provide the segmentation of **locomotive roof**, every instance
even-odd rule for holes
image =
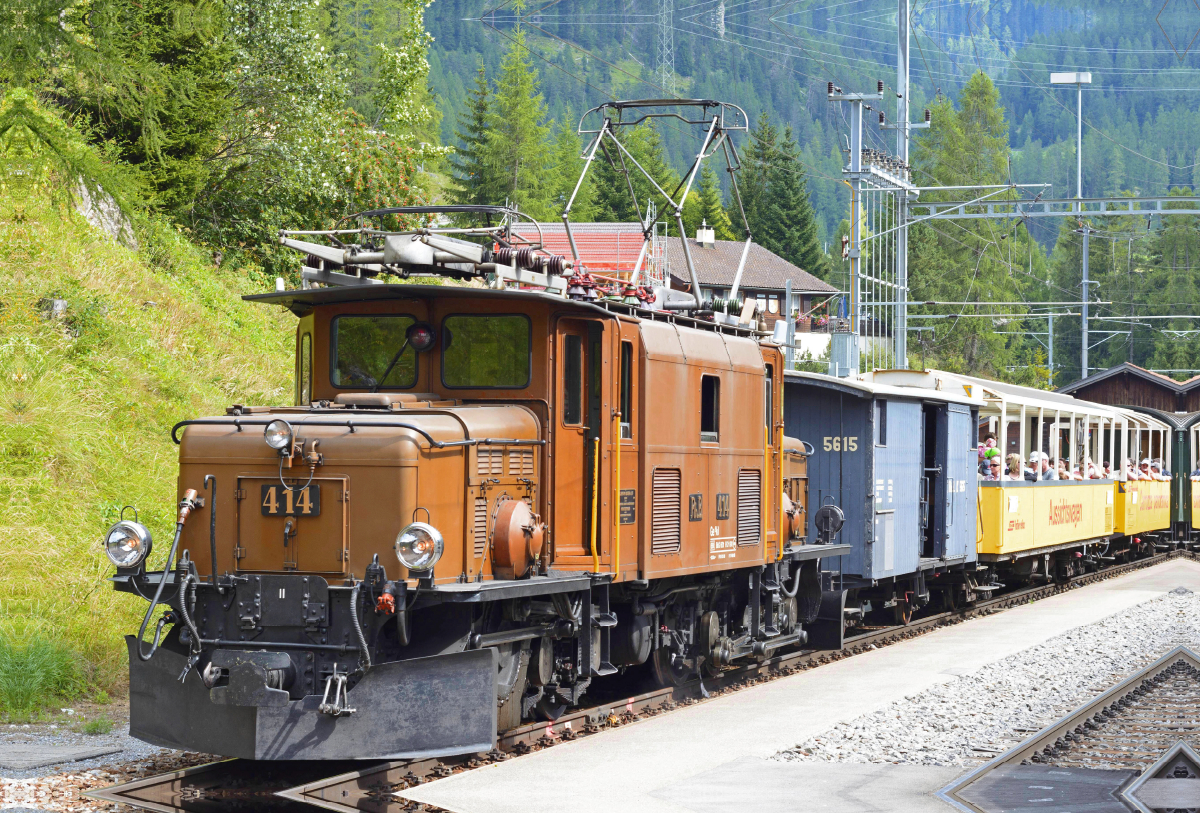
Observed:
[[[570,307],[605,315],[609,311],[592,303],[573,300],[539,291],[507,290],[439,285],[379,284],[291,290],[242,296],[244,300],[282,305],[298,316],[304,316],[320,305],[354,302],[364,302],[439,298],[490,299],[501,301],[550,302],[562,307]]]

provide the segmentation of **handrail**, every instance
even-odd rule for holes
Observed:
[[[402,428],[409,429],[421,435],[435,448],[442,448],[477,445],[481,440],[471,439],[456,441],[440,441],[433,438],[426,430],[407,422],[383,421],[365,423],[357,423],[349,419],[345,421],[288,421],[293,427],[317,426],[340,427],[349,428],[352,434],[362,428]],[[243,426],[265,426],[276,420],[286,420],[282,418],[247,419],[235,418],[231,420],[211,418],[180,421],[171,430],[172,439],[176,445],[182,443],[177,430],[188,425],[212,425],[227,426],[232,424],[240,432]],[[488,438],[485,442],[492,443],[507,442]],[[545,441],[530,441],[539,444]]]
[[[599,573],[599,555],[597,549],[597,516],[598,502],[599,468],[600,438],[598,433],[594,439],[592,494],[592,503],[590,533],[591,552],[593,560],[594,573]]]
[[[621,426],[622,414],[617,410],[614,414],[615,428],[615,451],[614,455],[615,465],[614,484],[615,488],[614,509],[614,545],[613,549],[614,575],[614,581],[619,581],[621,577],[620,546],[620,535],[621,531],[620,516],[620,453],[622,440],[621,433]]]

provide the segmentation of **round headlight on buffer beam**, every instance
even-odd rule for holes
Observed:
[[[443,537],[439,531],[430,524],[422,522],[413,522],[401,531],[397,537],[394,545],[397,556],[402,565],[412,571],[426,571],[432,568],[441,557],[444,547]]]
[[[135,567],[145,560],[152,548],[152,538],[149,530],[141,523],[122,520],[111,527],[104,537],[105,552],[114,565],[124,568]]]
[[[291,451],[294,435],[291,425],[286,421],[277,419],[272,421],[265,427],[264,434],[265,441],[269,447],[283,454]]]

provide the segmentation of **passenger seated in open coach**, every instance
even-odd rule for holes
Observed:
[[[983,442],[980,443],[978,449],[978,456],[981,461],[985,461],[1000,454],[997,445],[996,433],[990,432],[985,435]]]
[[[1051,466],[1049,456],[1042,452],[1036,451],[1031,453],[1030,458],[1031,463],[1036,469],[1038,480],[1044,481],[1059,480],[1058,472]]]
[[[1144,480],[1159,481],[1165,479],[1156,468],[1150,458],[1145,458],[1140,465],[1140,479]]]
[[[1012,453],[1007,456],[1007,468],[1005,475],[1005,480],[1024,480],[1024,476],[1022,463],[1020,455]]]
[[[981,480],[988,481],[998,481],[1002,480],[1002,468],[1000,460],[998,456],[994,456],[984,463],[988,473],[985,475],[981,475]]]
[[[1033,455],[1037,452],[1030,454],[1029,464],[1022,466],[1022,475],[1024,480],[1030,482],[1036,482],[1038,479],[1038,473]]]
[[[1137,467],[1134,466],[1129,458],[1126,458],[1124,464],[1126,479],[1132,481],[1137,481],[1143,479]]]

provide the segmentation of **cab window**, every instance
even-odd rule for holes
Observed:
[[[629,342],[621,342],[620,369],[620,389],[621,435],[622,439],[632,439],[632,414],[633,410],[632,389],[633,345]]]
[[[531,369],[531,322],[525,315],[481,315],[448,315],[443,322],[442,359],[442,379],[445,386],[453,388],[524,388],[529,384]]]
[[[297,374],[297,405],[305,406],[311,403],[312,387],[312,340],[311,333],[306,332],[301,335]]]
[[[718,377],[705,375],[701,379],[701,442],[710,442],[715,443],[719,441],[720,400],[720,381]]]
[[[582,337],[575,335],[565,335],[563,346],[563,424],[568,425],[582,425],[583,383]]]
[[[343,388],[405,389],[415,385],[417,374],[417,353],[411,348],[405,347],[406,331],[416,320],[410,315],[374,315],[352,316],[336,316],[331,323],[331,380],[334,387]]]

